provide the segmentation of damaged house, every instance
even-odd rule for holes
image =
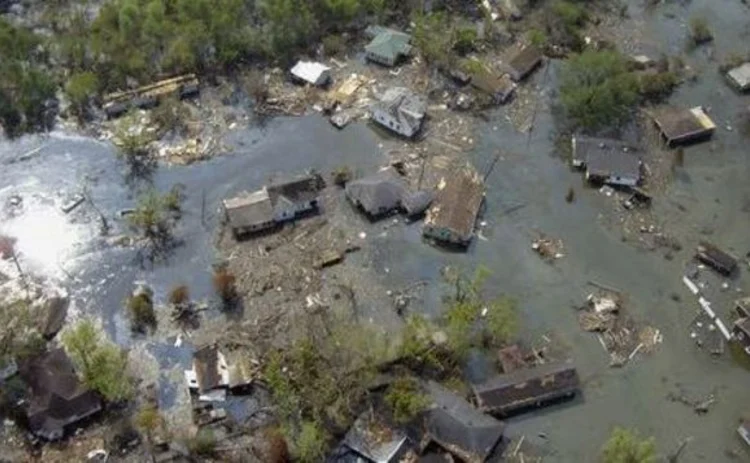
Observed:
[[[654,122],[661,133],[668,146],[673,146],[706,139],[711,137],[716,127],[715,123],[711,120],[702,107],[698,106],[690,109],[664,108],[657,112],[653,117]]]
[[[530,46],[516,46],[509,51],[504,65],[505,70],[515,82],[519,82],[523,80],[527,77],[542,63],[543,55],[536,47]]]
[[[346,195],[350,202],[364,212],[372,219],[378,218],[397,210],[401,210],[408,216],[415,216],[424,212],[432,200],[432,194],[426,191],[411,192],[403,179],[393,168],[389,167],[367,177],[348,182],[345,189]]]
[[[367,60],[373,62],[386,66],[391,67],[395,66],[400,60],[406,57],[411,53],[412,47],[410,44],[411,40],[411,36],[402,32],[378,26],[370,26],[365,30],[365,34],[372,38],[371,42],[365,46],[365,55]]]
[[[513,82],[508,74],[504,74],[500,77],[489,72],[481,72],[479,73],[473,73],[471,79],[471,86],[480,93],[488,96],[492,104],[503,104],[507,102],[513,94],[517,85]]]
[[[63,349],[55,348],[25,363],[20,370],[20,376],[30,389],[30,397],[26,413],[30,431],[38,437],[49,440],[56,440],[62,438],[67,428],[102,410],[102,406],[98,396],[79,381],[71,361]]]
[[[428,393],[433,401],[433,405],[424,415],[424,435],[420,444],[420,453],[425,453],[431,446],[436,446],[450,453],[461,461],[468,463],[483,463],[494,455],[503,436],[505,426],[502,422],[490,416],[483,414],[462,398],[435,382],[431,380],[426,386]]]
[[[284,223],[298,218],[303,215],[317,210],[322,180],[319,175],[310,175],[294,180],[272,184],[252,193],[244,192],[235,197],[223,200],[223,207],[227,222],[236,237],[243,235],[267,230]]]
[[[399,463],[409,450],[408,439],[405,433],[381,423],[371,413],[365,412],[357,418],[341,442],[327,460],[331,463]]]
[[[224,401],[228,391],[235,393],[243,393],[247,391],[255,379],[255,370],[240,358],[235,358],[231,365],[215,344],[211,344],[196,350],[193,355],[192,369],[183,372],[190,391],[199,394],[199,401]]]
[[[320,63],[316,62],[299,61],[291,69],[291,75],[295,81],[312,85],[312,86],[323,87],[329,84],[331,81],[331,68]]]
[[[575,135],[572,139],[572,162],[574,167],[585,169],[587,181],[597,184],[606,184],[624,186],[637,186],[641,180],[641,169],[642,163],[637,149],[619,140],[596,138]]]
[[[438,186],[437,197],[428,211],[423,229],[423,236],[444,243],[462,246],[468,246],[473,237],[476,223],[484,198],[484,186],[479,174],[475,171],[464,170],[449,179],[443,178]]]
[[[741,65],[735,68],[729,70],[726,75],[728,80],[741,92],[745,92],[750,90],[750,62],[746,62]]]
[[[481,384],[472,386],[478,407],[484,412],[500,415],[504,415],[530,407],[537,406],[559,399],[572,397],[579,391],[580,383],[577,371],[571,364],[550,363],[498,375]]]
[[[411,138],[419,132],[424,121],[427,107],[426,102],[419,96],[408,89],[401,87],[395,87],[387,90],[379,101],[372,105],[370,109],[371,118],[380,125],[404,137]]]

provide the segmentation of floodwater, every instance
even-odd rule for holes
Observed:
[[[749,249],[747,229],[750,225],[750,164],[745,139],[734,126],[737,113],[750,103],[750,97],[737,95],[724,82],[706,48],[688,53],[686,62],[701,75],[696,82],[684,84],[670,101],[677,106],[707,105],[718,127],[713,141],[686,148],[684,165],[678,168],[668,189],[652,205],[666,228],[680,239],[684,249],[668,261],[660,253],[640,250],[621,240],[620,229],[602,226],[599,213],[612,207],[612,199],[583,186],[580,174],[570,171],[557,155],[553,144],[555,121],[548,110],[559,63],[551,63],[549,71],[537,72],[531,83],[543,92],[532,135],[515,132],[501,109],[479,128],[478,145],[469,157],[483,171],[499,149],[503,155],[489,177],[483,233],[465,254],[445,252],[421,243],[418,225],[391,228],[387,237],[377,235],[378,225],[363,221],[375,269],[388,268],[390,272],[375,272],[385,285],[424,280],[432,283],[421,307],[411,307],[433,315],[440,312],[440,269],[447,264],[470,269],[481,263],[493,270],[487,286],[492,294],[508,294],[519,301],[525,337],[533,339],[552,332],[567,348],[585,383],[583,395],[575,401],[509,419],[509,435],[524,436],[547,453],[549,462],[591,462],[615,425],[636,427],[645,435],[653,435],[663,456],[674,450],[682,439],[692,438],[679,461],[732,462],[726,451],[737,450],[741,461],[750,461],[735,432],[740,416],[749,410],[747,385],[750,374],[728,355],[715,360],[694,347],[688,327],[699,306],[680,281],[696,241],[706,238],[742,257]],[[186,214],[176,234],[185,241],[168,262],[144,269],[137,264],[133,250],[109,246],[98,234],[97,217],[87,205],[65,216],[58,207],[66,194],[76,193],[85,184],[98,208],[114,221],[113,235],[124,225],[115,219],[119,209],[133,206],[137,189],[123,181],[123,169],[109,144],[55,132],[46,137],[30,137],[0,146],[0,207],[16,194],[23,198],[21,209],[5,208],[0,232],[18,238],[22,264],[30,270],[63,281],[76,303],[73,313],[99,315],[116,341],[126,346],[132,341],[127,322],[122,315],[122,301],[139,279],[149,281],[160,298],[176,283],[188,284],[195,299],[210,297],[210,268],[216,257],[212,242],[219,200],[231,192],[258,187],[274,175],[299,173],[311,166],[325,172],[346,163],[367,171],[385,162],[376,134],[364,125],[351,125],[339,133],[320,117],[313,116],[295,119],[279,118],[264,127],[234,132],[227,137],[233,154],[187,167],[159,167],[152,180],[161,191],[178,182],[187,186]],[[631,22],[643,33],[637,42],[623,41],[626,52],[683,53],[688,20],[694,13],[705,16],[716,36],[714,52],[719,59],[733,52],[746,53],[750,9],[738,1],[697,0],[662,4],[651,13],[644,12],[640,1],[630,3]],[[622,369],[612,369],[596,337],[579,329],[573,307],[590,292],[589,279],[612,285],[627,293],[632,316],[661,330],[664,339],[653,354],[637,356]],[[566,257],[551,265],[540,260],[529,247],[538,230],[564,241]],[[717,401],[706,415],[698,415],[688,406],[667,400],[667,395],[680,390],[695,400],[714,393]],[[729,292],[711,291],[715,310],[728,321],[735,289],[747,290],[746,270]],[[152,346],[151,352],[170,358],[160,361],[163,367],[189,362],[189,355],[164,346]],[[570,185],[576,187],[576,202],[566,203],[565,194]],[[721,281],[712,278],[708,283],[717,288]]]

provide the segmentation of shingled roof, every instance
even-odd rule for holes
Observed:
[[[466,170],[459,172],[449,178],[444,178],[438,187],[437,197],[427,214],[425,225],[432,229],[448,231],[461,241],[466,242],[470,241],[474,230],[476,219],[479,213],[484,197],[484,187],[481,179],[477,172]]]

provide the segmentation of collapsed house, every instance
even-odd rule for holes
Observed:
[[[357,418],[341,442],[327,460],[331,463],[397,463],[402,461],[402,457],[409,451],[408,439],[405,433],[379,422],[372,414],[365,412]]]
[[[588,182],[599,184],[604,183],[613,185],[628,186],[637,186],[641,180],[641,167],[642,163],[637,149],[621,141],[617,140],[589,137],[576,135],[572,137],[572,163],[574,167],[585,169],[585,175]]]
[[[196,96],[199,92],[199,82],[196,74],[186,74],[129,90],[110,93],[103,97],[103,108],[108,119],[118,118],[128,112],[131,108],[148,109],[158,106],[163,99],[172,96],[176,96],[180,99],[186,99]]]
[[[353,205],[363,211],[372,219],[376,219],[397,210],[403,211],[407,216],[415,216],[424,212],[432,201],[432,193],[425,191],[411,192],[403,179],[393,168],[389,167],[369,176],[348,182],[345,189],[346,196]]]
[[[192,370],[185,370],[184,375],[190,391],[198,394],[198,401],[211,402],[222,401],[226,400],[227,392],[241,393],[246,391],[252,384],[254,379],[252,372],[241,362],[235,362],[230,367],[225,357],[215,344],[202,347],[193,353]]]
[[[424,121],[427,107],[426,102],[422,98],[406,88],[400,87],[395,87],[387,90],[379,101],[372,105],[370,109],[370,113],[373,120],[382,126],[396,133],[405,137],[410,138],[417,134],[421,128]]]
[[[534,406],[539,406],[560,399],[573,397],[579,391],[580,383],[577,371],[573,365],[562,363],[550,363],[529,368],[519,369],[509,373],[501,374],[483,383],[472,386],[478,407],[481,411],[493,414],[505,415]]]
[[[542,63],[543,55],[536,47],[530,46],[514,46],[507,54],[507,58],[504,64],[505,70],[515,82],[519,82],[523,80],[529,75]]]
[[[465,170],[448,179],[443,178],[438,186],[437,197],[428,211],[423,229],[423,236],[444,243],[462,246],[468,246],[473,238],[475,226],[484,198],[484,184],[476,171]]]
[[[319,192],[323,181],[319,175],[309,175],[291,181],[272,184],[252,193],[244,192],[235,197],[223,200],[223,206],[225,218],[235,237],[260,232],[296,219],[303,215],[317,210],[319,202]]]
[[[745,419],[741,423],[737,430],[738,433],[744,442],[750,447],[750,420]]]
[[[726,73],[726,77],[734,87],[741,92],[745,92],[750,90],[750,62],[746,62],[741,65],[730,70]]]
[[[493,104],[503,104],[507,102],[513,94],[516,88],[516,85],[508,74],[504,74],[500,77],[489,72],[480,72],[478,73],[473,73],[471,77],[470,83],[472,87],[482,94],[487,95]]]
[[[737,259],[729,254],[723,251],[709,242],[701,241],[696,249],[696,259],[715,270],[722,275],[728,277],[732,275],[736,270],[738,266]]]
[[[750,356],[750,297],[745,297],[735,300],[734,305],[735,310],[739,318],[734,322],[732,330],[732,338],[741,345],[742,349]]]
[[[56,440],[62,438],[66,430],[102,409],[101,402],[96,394],[80,383],[70,359],[63,349],[55,348],[25,363],[19,370],[21,378],[30,388],[30,397],[26,411],[29,429],[35,436],[49,440]]]
[[[391,67],[395,66],[400,60],[406,57],[411,53],[412,47],[410,44],[411,40],[411,36],[402,32],[378,26],[370,26],[366,29],[365,34],[372,38],[371,42],[365,46],[365,55],[367,60],[386,66]]]
[[[654,122],[661,133],[668,146],[673,146],[703,140],[711,137],[716,127],[715,123],[711,120],[702,107],[698,106],[690,109],[664,108],[656,113],[653,117]]]
[[[330,67],[329,67],[317,62],[299,61],[291,68],[290,72],[294,80],[315,86],[323,87],[329,84],[332,80]]]
[[[462,398],[433,381],[429,381],[425,387],[433,402],[432,406],[424,415],[424,435],[420,444],[420,453],[424,453],[432,446],[438,446],[464,462],[471,463],[482,463],[488,460],[496,451],[502,439],[505,427],[503,423],[492,417],[482,413]]]

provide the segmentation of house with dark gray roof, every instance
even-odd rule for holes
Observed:
[[[434,381],[430,381],[426,385],[427,392],[433,402],[431,408],[424,415],[424,428],[425,434],[420,444],[420,448],[422,453],[432,445],[436,445],[463,461],[469,463],[483,463],[494,453],[502,439],[505,427],[504,423],[479,411],[465,400]]]
[[[310,175],[289,181],[274,183],[252,193],[244,192],[235,197],[223,200],[223,205],[226,221],[236,236],[259,232],[298,218],[303,214],[317,210],[319,199],[319,192],[323,184],[322,178],[318,175]]]
[[[328,459],[329,463],[398,463],[409,449],[408,438],[405,433],[382,422],[373,413],[365,412],[357,418],[338,447]]]
[[[393,67],[403,58],[409,55],[412,49],[411,43],[411,36],[402,32],[378,26],[371,26],[366,30],[366,34],[372,37],[371,43],[365,46],[365,51],[367,60],[386,66]]]
[[[578,374],[574,366],[566,363],[550,363],[529,368],[519,369],[510,373],[497,375],[483,383],[473,386],[476,402],[480,410],[493,414],[504,415],[530,407],[537,406],[562,398],[572,397],[578,392],[580,385]]]
[[[34,435],[49,440],[56,440],[62,438],[67,428],[100,411],[102,407],[99,397],[80,382],[70,359],[63,349],[55,348],[25,363],[20,370],[20,376],[30,389],[30,397],[26,411],[29,428]]]
[[[572,136],[572,162],[575,167],[581,167],[586,169],[586,179],[592,183],[628,186],[637,186],[641,180],[641,154],[638,149],[624,142],[618,140],[580,136]]]
[[[350,202],[367,214],[370,218],[375,219],[400,209],[409,216],[419,215],[428,208],[433,198],[432,193],[425,191],[411,192],[404,180],[393,167],[389,167],[369,176],[348,182],[345,189],[346,195]]]
[[[405,137],[410,138],[417,134],[421,128],[425,118],[427,106],[425,100],[407,88],[399,87],[396,87],[387,89],[378,102],[374,103],[370,108],[370,113],[371,117],[375,122],[388,129],[396,133]]]

